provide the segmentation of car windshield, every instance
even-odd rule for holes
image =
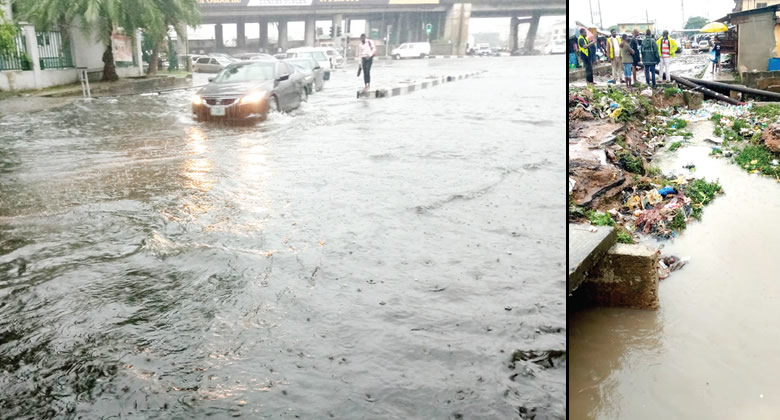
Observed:
[[[312,70],[314,66],[314,63],[310,60],[306,59],[304,60],[287,60],[289,63],[300,69],[308,71]]]
[[[299,56],[306,57],[310,57],[318,61],[327,61],[327,58],[323,52],[316,51],[314,52],[305,52],[299,53]]]
[[[274,80],[274,63],[260,63],[235,66],[231,66],[223,70],[214,80],[215,83],[226,83],[251,81]]]

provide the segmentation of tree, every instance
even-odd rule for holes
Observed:
[[[697,16],[693,16],[688,19],[688,20],[685,25],[684,29],[699,29],[706,25],[708,23],[708,19],[703,17]]]
[[[7,19],[2,9],[0,9],[0,53],[5,53],[11,51],[15,51],[16,47],[15,38],[17,34],[17,30],[16,26],[12,23],[7,21]],[[3,5],[2,1],[0,1],[0,5]]]
[[[134,0],[150,3],[141,15],[143,19],[144,38],[149,37],[152,47],[147,75],[151,76],[157,73],[159,60],[159,52],[165,45],[171,26],[175,29],[179,37],[186,37],[186,25],[193,26],[199,23],[200,14],[195,0]]]
[[[65,34],[65,30],[78,16],[84,20],[84,30],[89,35],[96,34],[105,46],[102,60],[104,64],[102,81],[113,81],[118,79],[114,62],[112,36],[117,29],[134,38],[138,29],[142,29],[156,42],[150,61],[150,72],[156,72],[159,49],[167,34],[169,25],[179,28],[184,27],[181,23],[192,25],[199,21],[199,13],[196,0],[15,0],[23,18],[31,21],[41,28],[56,26]]]

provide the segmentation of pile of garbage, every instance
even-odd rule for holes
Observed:
[[[678,270],[682,268],[690,261],[690,257],[682,257],[682,258],[671,255],[665,256],[661,254],[661,250],[658,248],[657,253],[659,254],[658,265],[658,275],[660,280],[667,279],[670,273]]]
[[[649,99],[615,87],[610,87],[605,89],[579,88],[571,88],[569,92],[569,99],[568,108],[570,121],[596,119],[610,119],[614,121],[628,121],[640,115],[649,113],[651,105]]]
[[[618,226],[620,242],[634,242],[640,235],[648,235],[660,239],[670,239],[676,237],[678,233],[686,228],[691,219],[699,219],[704,205],[709,204],[715,196],[722,193],[722,188],[717,181],[712,182],[683,175],[673,176],[667,175],[652,179],[644,177],[638,184],[626,187],[622,190],[619,197],[606,212],[591,212],[585,214],[592,224]],[[631,238],[625,238],[626,233]]]
[[[679,187],[681,183],[687,182],[683,176],[678,179],[672,180],[662,187],[658,188],[650,184],[642,184],[623,190],[619,206],[609,210],[608,214],[628,231],[654,236],[658,238],[668,239],[676,236],[678,231],[684,229],[687,221],[693,214],[693,203]]]

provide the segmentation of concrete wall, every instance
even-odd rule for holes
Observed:
[[[761,13],[754,15],[740,17],[734,20],[738,27],[738,69],[740,73],[754,71],[752,70],[765,71],[768,69],[768,58],[776,57],[777,49],[777,42],[775,38],[775,24],[774,13]]]
[[[80,20],[74,23],[74,27],[71,31],[71,49],[73,53],[73,64],[77,67],[86,67],[91,70],[103,69],[102,55],[105,49],[104,44],[99,39],[97,34],[87,35],[82,31],[83,24]]]
[[[75,83],[79,80],[78,73],[75,69],[48,69],[40,71],[36,86],[36,77],[34,71],[4,71],[0,72],[0,90],[4,91],[19,90],[28,90],[58,85]]]

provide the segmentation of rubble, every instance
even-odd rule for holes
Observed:
[[[714,109],[736,115],[740,112],[721,105],[714,108],[707,101],[695,110],[686,109],[682,91],[674,88],[628,92],[620,88],[610,87],[606,89],[590,88],[570,88],[569,109],[569,159],[570,219],[587,219],[591,224],[617,226],[619,243],[633,243],[645,235],[668,239],[677,235],[691,220],[700,218],[702,207],[723,191],[718,183],[675,174],[662,175],[650,164],[656,152],[668,144],[675,145],[671,149],[683,146],[692,135],[687,129],[688,122],[712,117]],[[688,174],[696,168],[691,164]]]

